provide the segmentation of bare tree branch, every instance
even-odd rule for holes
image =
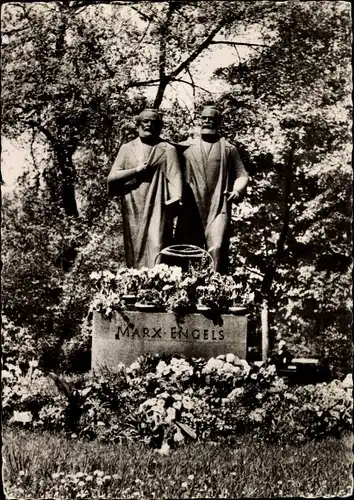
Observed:
[[[240,46],[259,47],[270,47],[269,45],[263,44],[259,44],[243,42],[232,41],[214,40],[209,43],[210,44],[222,44],[236,46],[236,45]]]
[[[85,6],[104,4],[109,4],[126,5],[130,5],[133,3],[137,3],[133,0],[129,1],[123,0],[92,0],[82,1],[79,0],[75,1],[70,1],[68,7],[75,10]],[[66,4],[68,3],[63,1],[62,4]]]
[[[80,14],[81,13],[87,9],[88,5],[86,5],[82,7],[75,10],[74,15]]]
[[[89,7],[92,6],[103,4],[115,4],[121,6],[128,6],[135,2],[133,1],[119,1],[99,0],[97,1],[94,0],[90,1],[75,1],[69,2],[68,6],[65,1],[66,6],[73,11],[75,15],[80,13],[82,12]]]
[[[150,19],[148,22],[148,24],[145,31],[144,32],[142,36],[139,40],[136,46],[135,48],[134,46],[134,49],[139,48],[141,44],[145,38],[149,30],[151,23]]]
[[[123,87],[121,87],[121,90],[126,90],[132,87],[141,87],[153,85],[159,85],[160,79],[158,78],[154,79],[145,81],[132,81],[127,84]]]
[[[223,27],[230,23],[234,20],[234,16],[231,16],[228,18],[223,17],[217,25],[199,46],[174,70],[170,73],[169,77],[172,79],[188,67],[203,51],[205,49],[211,44],[214,37]]]
[[[143,81],[132,81],[121,87],[117,87],[118,90],[123,92],[124,91],[128,90],[130,88],[136,88],[148,86],[159,86],[160,82],[160,81],[159,77],[155,79]],[[177,78],[173,78],[170,82],[167,83],[169,84],[173,82],[178,82],[193,86],[193,84],[189,81]],[[212,92],[198,85],[194,84],[195,88],[199,88],[201,90],[210,94],[212,94]]]
[[[153,17],[146,14],[142,12],[138,9],[135,6],[131,5],[131,8],[135,11],[144,19],[150,22],[151,22],[155,19]]]
[[[169,74],[164,76],[160,83],[154,103],[154,107],[158,108],[161,104],[163,98],[164,92],[168,84],[172,81],[182,72],[187,69],[194,60],[209,46],[213,39],[216,34],[224,27],[233,22],[237,19],[237,14],[231,15],[230,13],[228,16],[224,16],[210,33],[198,47],[176,68]]]
[[[242,60],[237,47],[235,44],[234,49],[238,57],[239,61],[240,65],[242,61]]]
[[[186,71],[191,81],[191,83],[193,90],[193,100],[195,100],[195,90],[196,88],[193,76],[190,70],[190,67],[189,69],[188,67]]]
[[[248,266],[244,265],[245,270],[246,269],[252,273],[258,275],[258,276],[263,278],[264,277],[264,273],[263,273]]]
[[[36,130],[34,126],[32,128],[32,134],[30,146],[30,152],[33,165],[38,172],[38,168],[35,156],[34,148],[34,144],[36,137]]]
[[[16,33],[18,33],[26,30],[30,27],[28,23],[27,25],[20,28],[16,28],[9,30],[2,30],[1,33],[2,36],[10,36]]]
[[[178,82],[183,83],[189,85],[193,87],[193,89],[197,88],[201,90],[210,94],[212,94],[212,92],[210,90],[206,89],[205,88],[195,84],[194,82],[190,82],[186,80],[175,78],[171,81],[174,82]]]

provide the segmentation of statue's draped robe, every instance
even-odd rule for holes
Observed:
[[[153,267],[160,251],[167,246],[172,245],[173,229],[173,220],[168,214],[166,203],[172,200],[178,202],[182,196],[182,176],[175,147],[161,140],[154,146],[144,145],[139,138],[121,146],[108,178],[108,190],[110,195],[122,195],[123,232],[126,260],[127,266],[136,268],[147,267]],[[118,171],[133,169],[144,162],[148,162],[149,168],[144,172],[138,174],[131,180],[127,181],[114,177]]]
[[[228,195],[225,191],[230,192],[234,190],[244,191],[248,181],[248,176],[236,148],[223,139],[211,144],[204,141],[200,138],[197,138],[188,146],[182,144],[179,148],[184,149],[183,156],[184,186],[183,207],[177,223],[175,243],[183,243],[196,245],[207,250],[213,257],[215,270],[223,274],[227,273],[230,232],[231,203],[227,201]]]

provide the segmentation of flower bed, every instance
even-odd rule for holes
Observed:
[[[210,269],[200,271],[194,270],[184,274],[179,267],[160,264],[152,268],[144,268],[140,270],[123,268],[114,274],[109,271],[105,271],[101,273],[92,272],[91,277],[96,294],[90,308],[100,311],[104,316],[109,318],[113,312],[128,309],[134,310],[139,309],[139,305],[154,306],[157,310],[185,314],[206,308],[213,311],[226,312],[232,307],[241,303],[247,304],[252,301],[252,296],[242,283],[236,283],[231,276],[223,276]]]
[[[161,453],[167,453],[170,448],[181,444],[188,440],[216,440],[247,432],[261,439],[296,442],[319,438],[329,434],[338,435],[352,428],[352,379],[350,375],[343,381],[335,380],[328,384],[289,387],[276,374],[275,366],[268,363],[251,365],[229,353],[209,360],[157,356],[143,356],[127,368],[122,367],[117,374],[107,373],[99,376],[89,375],[72,377],[65,382],[56,377],[51,380],[32,364],[30,372],[23,374],[17,366],[7,364],[3,373],[3,419],[13,425],[53,430],[111,442],[125,438],[139,440],[159,448]]]

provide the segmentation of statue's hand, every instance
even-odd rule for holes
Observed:
[[[228,199],[227,197],[227,202],[231,201],[234,202],[235,202],[240,199],[240,193],[236,190],[235,190],[230,193],[229,194]]]
[[[136,168],[136,172],[138,173],[146,171],[147,167],[147,162],[144,162],[144,163],[140,165]]]

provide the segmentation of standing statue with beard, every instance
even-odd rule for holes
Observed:
[[[172,244],[173,230],[173,216],[174,208],[179,206],[182,195],[182,178],[176,150],[173,146],[162,140],[159,136],[162,126],[162,119],[157,111],[150,109],[145,109],[138,117],[138,131],[139,137],[121,147],[107,180],[109,194],[121,196],[122,202],[123,231],[126,260],[127,266],[135,268],[148,267],[153,267],[161,250]]]
[[[248,176],[236,148],[218,134],[221,116],[215,106],[205,106],[201,115],[201,137],[195,138],[190,145],[180,144],[183,150],[184,192],[182,210],[178,219],[175,237],[175,243],[196,245],[207,250],[214,259],[214,269],[222,274],[226,274],[228,270],[228,260],[230,233],[231,211],[231,203],[239,201],[244,193],[248,180]]]

